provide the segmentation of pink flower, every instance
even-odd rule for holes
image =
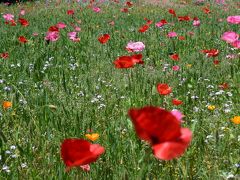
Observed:
[[[60,29],[64,29],[66,26],[66,24],[62,22],[58,22],[60,23],[56,24],[56,27]]]
[[[80,32],[81,30],[81,28],[77,26],[73,29],[75,29],[75,31]]]
[[[80,165],[80,169],[81,167],[83,171],[88,172],[90,171],[90,165],[88,164],[84,165]]]
[[[23,15],[21,16],[25,15],[25,10],[23,9],[21,9],[19,13],[19,15]]]
[[[139,52],[144,50],[145,48],[145,44],[144,46],[143,42],[129,42],[126,47],[126,49],[130,52]]]
[[[200,26],[200,20],[194,20],[193,22],[193,26],[198,26],[196,27]]]
[[[171,113],[175,118],[181,122],[185,122],[181,119],[185,116],[181,113],[181,112],[175,109],[174,108],[171,112]]]
[[[162,19],[162,20],[156,23],[155,26],[159,28],[163,27],[166,23],[167,25],[167,21],[164,19]]]
[[[228,23],[233,24],[240,24],[240,16],[238,15],[236,16],[228,16],[227,21]]]
[[[218,4],[224,4],[225,2],[225,0],[216,0],[214,1]]]
[[[98,7],[93,7],[92,10],[97,13],[98,13],[102,10]]]
[[[10,21],[13,20],[14,16],[15,15],[9,14],[4,14],[3,17],[6,21]]]
[[[45,37],[45,40],[50,41],[57,41],[59,38],[59,33],[56,31],[51,31],[53,32],[48,31]]]
[[[232,43],[231,44],[232,46],[238,49],[240,49],[240,40],[237,40]]]
[[[169,32],[167,36],[170,38],[178,36],[177,35],[177,33],[175,32]]]
[[[81,39],[77,37],[77,32],[69,32],[68,35],[69,39],[75,42],[79,42],[80,40]]]
[[[173,71],[177,71],[181,68],[177,65],[174,65],[172,68]]]
[[[237,39],[238,41],[239,35],[238,34],[232,31],[227,31],[229,32],[225,32],[222,36],[221,39],[227,42],[228,43],[232,43],[236,41]]]

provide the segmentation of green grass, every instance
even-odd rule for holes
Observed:
[[[25,17],[31,24],[27,27],[16,26],[12,27],[4,24],[3,17],[0,22],[0,53],[6,51],[10,54],[8,59],[0,59],[1,72],[0,77],[4,82],[0,84],[0,102],[7,100],[13,102],[13,107],[7,110],[1,109],[0,127],[0,179],[176,179],[225,179],[229,173],[239,177],[239,169],[234,165],[240,163],[239,126],[229,121],[232,117],[240,115],[240,73],[239,69],[240,63],[239,57],[234,59],[227,59],[225,55],[232,54],[239,55],[239,50],[233,50],[220,38],[223,33],[230,30],[240,33],[238,25],[231,25],[226,22],[227,17],[238,13],[236,6],[229,6],[229,11],[224,11],[222,7],[214,5],[210,7],[212,12],[209,16],[202,12],[202,6],[188,5],[180,9],[175,9],[178,15],[189,15],[193,17],[197,16],[201,21],[201,26],[197,28],[192,26],[192,22],[179,22],[167,13],[168,7],[147,6],[136,5],[127,13],[120,12],[121,5],[101,5],[102,13],[95,13],[90,9],[85,8],[82,12],[76,4],[68,6],[64,4],[57,7],[51,6],[46,8],[43,3],[37,4],[28,3],[20,6],[0,6],[0,13],[12,13],[16,17],[21,7],[27,10]],[[150,146],[138,139],[135,133],[134,128],[127,114],[128,110],[133,107],[142,107],[148,105],[162,106],[169,110],[178,109],[185,114],[183,126],[191,129],[193,133],[192,143],[183,156],[178,159],[170,161],[160,161],[153,156]],[[100,134],[100,138],[96,142],[105,147],[106,151],[97,162],[91,164],[91,171],[87,173],[77,168],[73,168],[69,173],[64,172],[65,167],[60,156],[60,145],[63,140],[70,137],[83,138],[89,129]],[[117,57],[129,54],[124,48],[130,40],[144,42],[146,47],[143,53],[144,66],[138,65],[132,69],[115,69],[113,63]],[[45,34],[50,26],[62,21],[68,25],[66,29],[62,30],[60,39],[47,45],[44,40]],[[76,20],[81,20],[80,42],[74,43],[68,39],[67,32],[74,31],[69,23],[76,21],[66,14],[67,9],[74,9]],[[199,50],[216,48],[220,50],[220,54],[216,59],[220,60],[220,65],[214,66],[212,58],[205,57]],[[165,97],[158,95],[156,88],[157,83],[168,83],[173,89],[173,94]],[[139,33],[138,28],[144,24],[145,17],[154,21],[147,33]],[[172,40],[165,36],[169,31],[176,31],[178,35],[186,36],[186,41]],[[173,22],[174,26],[168,25],[163,29],[156,28],[154,24],[164,18],[169,22]],[[107,44],[103,45],[98,42],[97,38],[103,33],[109,33],[111,38]],[[226,81],[231,87],[218,95],[213,95],[220,90],[217,86]],[[180,57],[180,61],[173,61],[168,57],[169,53],[176,51]],[[184,104],[177,107],[171,104],[172,97],[183,100]],[[22,34],[30,41],[24,45],[19,43],[18,38]],[[171,70],[172,65],[179,65],[181,69],[178,73]],[[217,106],[215,110],[211,111],[206,108],[209,104]],[[2,169],[5,164],[10,168],[9,174]],[[116,22],[113,27],[107,23],[112,20]],[[192,37],[187,35],[189,31],[196,33]],[[33,32],[38,32],[40,36],[32,37]],[[163,71],[164,64],[169,64],[167,70]],[[9,150],[11,145],[17,146],[15,150]],[[95,98],[100,95],[97,102],[90,102]],[[21,163],[26,163],[27,167],[22,168]],[[187,68],[186,64],[192,64],[191,68]],[[5,87],[10,87],[11,91],[6,91]],[[8,150],[12,151],[10,155],[5,152]],[[223,22],[218,22],[219,18],[223,18]],[[11,158],[14,153],[17,158]],[[196,100],[192,96],[199,96]],[[231,111],[226,113],[226,108]],[[175,42],[175,50],[172,42]]]

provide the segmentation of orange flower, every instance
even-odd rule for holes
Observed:
[[[94,133],[92,134],[85,134],[85,137],[88,139],[92,141],[96,141],[99,137],[99,134],[98,133]]]
[[[8,101],[3,101],[2,105],[4,109],[7,109],[12,107],[12,102]]]
[[[235,116],[230,120],[235,124],[240,124],[240,116]]]

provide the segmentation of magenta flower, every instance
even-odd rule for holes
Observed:
[[[175,32],[169,32],[167,36],[170,38],[176,37],[177,35],[177,33]]]
[[[77,26],[73,29],[75,29],[75,31],[80,32],[81,30],[81,28]]]
[[[24,16],[25,14],[25,10],[23,9],[21,9],[19,13],[19,15],[20,15]]]
[[[10,21],[13,20],[14,16],[15,15],[9,14],[4,14],[3,17],[6,21]]]
[[[173,71],[179,71],[180,69],[181,68],[177,65],[174,65],[172,68]]]
[[[228,43],[232,43],[238,40],[239,36],[238,34],[232,31],[227,31],[229,32],[225,32],[222,36],[221,39],[227,42]]]
[[[193,22],[193,26],[197,26],[196,27],[200,26],[200,20],[194,20]]]
[[[232,43],[231,44],[232,46],[238,49],[240,49],[240,40],[237,40]]]
[[[79,42],[80,40],[81,39],[77,37],[77,32],[69,32],[68,35],[69,39],[75,42]]]
[[[228,23],[233,24],[240,24],[240,16],[238,15],[236,16],[228,16],[227,21]]]
[[[56,31],[51,31],[53,32],[48,31],[45,37],[45,40],[50,41],[57,41],[59,38],[59,33]]]
[[[174,108],[171,112],[171,113],[175,118],[181,122],[185,122],[181,119],[185,116],[181,113],[181,112],[175,109]]]
[[[66,26],[66,24],[62,22],[58,22],[60,23],[56,24],[56,27],[60,29],[64,29]]]
[[[92,10],[97,13],[98,13],[102,10],[98,7],[93,7]]]
[[[145,48],[145,46],[143,42],[129,42],[126,47],[126,49],[130,52],[139,52],[144,50]]]

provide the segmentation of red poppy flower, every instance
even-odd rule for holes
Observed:
[[[228,83],[225,82],[221,84],[220,83],[219,88],[224,90],[229,88],[229,87]]]
[[[94,162],[98,159],[100,155],[104,153],[105,150],[104,147],[103,147],[98,144],[92,144],[89,142],[85,140],[81,139],[66,139],[62,142],[61,147],[61,156],[64,162],[67,167],[67,170],[71,170],[69,169],[75,166],[89,165],[87,164]]]
[[[174,16],[176,16],[176,14],[174,10],[173,9],[169,9],[168,12]]]
[[[70,15],[74,15],[74,10],[67,10],[67,14]]]
[[[6,21],[5,24],[10,24],[10,26],[16,26],[16,22],[13,20],[9,20],[11,21]]]
[[[168,23],[165,19],[163,19],[161,20],[159,21],[164,25]]]
[[[23,36],[21,36],[18,38],[19,42],[23,43],[27,43],[29,41]]]
[[[194,18],[192,19],[196,21],[200,19],[198,17],[194,17]]]
[[[209,14],[211,12],[209,8],[205,7],[202,9],[205,14]]]
[[[188,16],[178,16],[178,20],[181,21],[190,21],[192,19]]]
[[[206,54],[207,57],[214,57],[218,56],[219,52],[219,50],[217,49],[212,49],[208,50],[201,50],[201,52]]]
[[[2,52],[4,53],[0,53],[0,58],[7,59],[9,56],[8,52]]]
[[[215,65],[217,65],[221,62],[218,60],[214,60],[213,63]]]
[[[121,12],[127,13],[128,12],[128,8],[123,8],[122,7]]]
[[[138,32],[142,32],[141,33],[145,32],[149,29],[149,25],[145,24],[147,25],[143,25],[143,26],[139,28]]]
[[[56,32],[54,31],[59,32],[59,28],[55,25],[54,26],[50,26],[48,30],[50,32]]]
[[[186,128],[181,128],[181,123],[172,113],[158,107],[148,106],[150,107],[146,107],[139,109],[130,109],[128,113],[134,125],[136,132],[140,139],[144,140],[148,142],[152,145],[153,152],[156,158],[164,160],[170,160],[178,157],[182,155],[190,143],[192,138],[192,134],[190,130]]]
[[[18,21],[21,25],[25,27],[29,25],[29,23],[26,19],[22,18],[19,18]]]
[[[137,55],[127,56],[122,56],[117,59],[114,61],[115,67],[116,68],[130,68],[134,67],[135,64],[144,64],[144,61],[142,59],[142,54],[135,54]]]
[[[128,7],[132,7],[133,5],[134,4],[130,1],[127,1],[126,4]]]
[[[168,84],[163,83],[159,83],[157,86],[157,91],[158,91],[160,95],[167,95],[171,93],[172,92],[172,88],[168,86]]]
[[[169,56],[172,60],[176,61],[180,61],[178,60],[180,59],[178,54],[173,54]]]
[[[110,35],[109,34],[105,34],[101,36],[98,38],[98,41],[102,44],[108,43],[106,42],[110,39]]]
[[[177,106],[183,104],[183,102],[182,101],[177,99],[173,99],[172,102],[172,104]]]
[[[185,40],[185,37],[183,36],[178,36],[178,39],[181,40]]]

